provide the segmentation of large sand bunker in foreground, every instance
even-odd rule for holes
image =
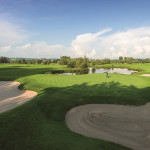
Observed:
[[[83,135],[89,137],[111,141],[134,149],[135,150],[150,150],[150,103],[147,104],[143,106],[125,106],[121,105],[105,104],[89,104],[73,108],[66,115],[66,123],[69,129],[73,131]]]
[[[18,89],[18,87],[20,84],[19,82],[7,81],[0,81],[0,113],[13,108],[18,106],[30,100],[37,95],[37,93],[33,91],[21,90]]]

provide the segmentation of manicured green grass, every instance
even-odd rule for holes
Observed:
[[[15,80],[21,77],[30,75],[39,74],[43,74],[50,71],[59,70],[66,70],[68,69],[67,66],[59,65],[38,65],[32,64],[34,65],[30,64],[0,64],[0,80]]]
[[[67,69],[66,66],[48,65],[49,66],[39,65],[12,65],[0,65],[0,80],[15,80],[20,82],[21,84],[19,88],[24,89],[33,90],[38,92],[38,96],[21,106],[7,112],[0,114],[0,149],[5,150],[125,150],[130,149],[123,146],[113,143],[107,141],[101,140],[85,137],[75,133],[71,132],[67,127],[65,123],[65,115],[68,110],[76,106],[91,103],[100,103],[132,105],[139,105],[144,104],[150,100],[150,78],[143,77],[134,75],[129,75],[109,74],[109,79],[105,78],[105,74],[95,74],[72,76],[66,75],[62,75],[42,74],[46,71],[52,70],[52,69],[56,70]],[[148,71],[150,65],[149,64],[144,68],[141,63],[141,67]]]

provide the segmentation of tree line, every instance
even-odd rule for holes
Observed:
[[[42,64],[47,65],[52,63],[56,63],[60,60],[58,59],[44,59],[46,58],[40,59],[26,59],[24,58],[20,59],[22,58],[18,59],[10,59],[6,57],[0,57],[0,63],[10,63],[25,64]]]
[[[117,59],[107,59],[109,58],[103,59],[92,59],[91,62],[92,65],[101,65],[108,64],[119,63],[124,64],[124,63],[128,64],[137,63],[150,63],[150,58],[142,59],[130,57],[123,57],[121,56]]]
[[[71,68],[75,67],[80,68],[87,68],[89,67],[89,63],[90,63],[89,59],[85,57],[83,58],[79,57],[81,58],[71,59],[70,57],[66,56],[63,56],[59,59],[44,59],[46,58],[40,59],[23,59],[25,58],[21,59],[9,59],[6,57],[0,57],[0,63],[10,63],[25,64],[39,64],[48,65],[52,63],[56,63],[62,65],[66,65]]]
[[[117,59],[111,59],[105,58],[107,59],[90,59],[86,58],[86,56],[83,58],[79,57],[81,58],[71,59],[70,57],[66,56],[62,56],[59,62],[59,64],[66,65],[68,65],[68,67],[86,68],[90,65],[92,66],[101,65],[107,64],[120,63],[124,64],[125,63],[129,64],[136,63],[150,63],[150,58],[142,59],[136,58],[138,59],[131,57],[123,57],[121,56]]]
[[[14,59],[10,61],[13,63],[26,64],[41,64],[48,65],[52,63],[56,63],[59,61],[56,59]]]
[[[103,59],[89,59],[85,56],[83,59],[82,57],[76,58],[71,58],[68,56],[61,56],[60,59],[45,59],[47,58],[39,59],[10,59],[6,57],[0,57],[0,63],[9,63],[26,64],[41,64],[48,65],[52,63],[56,63],[62,65],[66,65],[71,68],[88,68],[89,66],[93,66],[100,65],[116,63],[120,63],[124,64],[125,63],[129,64],[136,63],[150,63],[150,58],[142,59],[136,58],[138,59],[131,57],[123,57],[121,56],[117,59],[107,59],[109,58]]]

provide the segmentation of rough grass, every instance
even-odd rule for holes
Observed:
[[[95,74],[72,76],[62,75],[40,74],[50,69],[66,69],[65,66],[47,65],[49,66],[33,65],[18,65],[18,67],[15,65],[0,65],[0,80],[18,80],[21,84],[19,88],[24,89],[33,90],[38,92],[38,96],[32,100],[19,107],[1,114],[0,115],[0,149],[5,150],[75,150],[125,150],[129,149],[120,145],[102,140],[99,140],[86,137],[80,135],[72,132],[68,129],[65,123],[65,115],[67,111],[73,107],[80,105],[91,103],[100,103],[132,105],[139,105],[144,104],[150,100],[150,78],[143,77],[134,75],[129,75],[109,74],[109,79],[105,78],[105,74]]]

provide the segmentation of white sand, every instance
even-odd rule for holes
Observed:
[[[90,104],[77,107],[74,108],[69,111],[66,115],[66,123],[69,129],[75,132],[85,136],[100,139],[102,139],[114,142],[131,148],[135,150],[150,150],[150,103],[147,104],[143,106],[141,106],[135,107],[137,106],[125,106],[121,105],[105,104]]]
[[[141,74],[143,75],[139,75],[141,76],[150,77],[150,74]]]
[[[18,87],[20,84],[19,82],[7,81],[0,81],[0,113],[16,107],[30,100],[37,95],[37,93],[33,91],[21,90],[18,89]]]

